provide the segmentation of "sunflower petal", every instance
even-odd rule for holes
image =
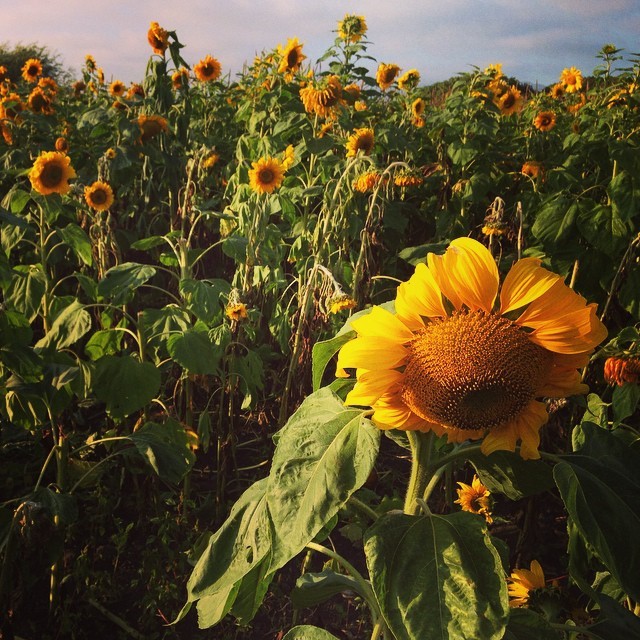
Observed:
[[[541,262],[538,258],[525,258],[516,262],[512,267],[504,280],[500,294],[501,306],[500,313],[505,314],[511,311],[524,307],[538,298],[551,288],[561,277],[539,266]]]
[[[357,380],[355,387],[348,394],[345,400],[345,405],[372,406],[382,395],[398,390],[404,375],[400,372],[392,369],[390,370],[356,372]]]
[[[379,306],[375,306],[369,313],[352,321],[351,326],[357,332],[359,337],[363,336],[370,337],[382,337],[388,340],[402,344],[414,338],[413,332],[394,314]]]
[[[409,280],[398,287],[395,303],[396,313],[405,324],[415,331],[424,327],[423,317],[443,317],[447,315],[443,305],[441,292],[432,273],[424,263],[420,263]]]
[[[395,341],[377,336],[360,336],[342,346],[338,354],[337,371],[339,372],[347,368],[374,370],[393,369],[400,366],[406,362],[407,351]]]

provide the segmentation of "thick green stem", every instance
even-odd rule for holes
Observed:
[[[430,431],[425,433],[417,431],[407,431],[407,435],[411,446],[412,458],[412,464],[410,480],[407,489],[404,506],[404,513],[411,515],[417,515],[420,511],[420,507],[416,499],[423,497],[426,488],[432,476],[430,468],[430,462],[433,445],[434,433]]]

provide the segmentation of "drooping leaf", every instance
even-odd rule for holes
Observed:
[[[212,344],[208,337],[207,333],[191,329],[185,332],[171,335],[167,340],[167,347],[170,357],[190,373],[199,375],[216,374],[219,370],[219,366],[223,353]]]
[[[44,349],[52,347],[58,350],[64,349],[72,345],[91,330],[91,317],[82,304],[78,300],[74,300],[71,304],[66,307],[62,312],[57,315],[50,328],[43,338],[38,341],[35,346],[38,349]]]
[[[13,268],[14,272],[9,285],[4,292],[4,303],[8,309],[14,309],[23,314],[31,323],[37,315],[41,307],[47,284],[47,280],[42,268],[38,265],[19,265]]]
[[[93,262],[92,244],[86,232],[78,225],[70,222],[66,227],[57,230],[63,240],[74,252],[81,261],[87,266],[91,266]]]
[[[180,283],[180,291],[187,301],[187,308],[192,313],[200,320],[208,324],[212,323],[221,313],[222,308],[221,301],[221,295],[229,292],[230,286],[226,281],[219,279],[206,280],[184,279]]]
[[[380,518],[365,534],[365,552],[372,585],[386,622],[397,640],[456,640],[460,638],[481,638],[485,640],[502,640],[509,615],[507,588],[499,555],[491,542],[485,525],[481,518],[467,512],[458,512],[447,515],[412,516],[404,514],[388,514]]]
[[[137,263],[127,262],[113,267],[106,272],[104,277],[98,284],[98,291],[99,295],[110,300],[115,305],[119,305],[124,304],[130,300],[133,291],[146,282],[155,275],[156,271],[154,267]]]

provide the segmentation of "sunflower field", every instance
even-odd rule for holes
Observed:
[[[34,639],[521,640],[635,639],[640,630],[640,57],[605,44],[590,75],[568,65],[552,87],[534,88],[508,76],[498,63],[425,87],[417,71],[373,58],[364,16],[348,15],[338,23],[332,44],[318,61],[309,61],[298,38],[263,53],[233,79],[213,55],[187,62],[177,33],[151,22],[147,73],[138,85],[109,79],[90,53],[76,82],[57,82],[35,57],[25,61],[18,74],[0,65],[0,382],[0,638]]]

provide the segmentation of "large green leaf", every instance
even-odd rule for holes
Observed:
[[[70,223],[64,228],[57,230],[63,240],[74,252],[81,261],[87,266],[91,266],[93,262],[93,255],[91,242],[85,231],[78,224]]]
[[[628,595],[635,600],[640,600],[640,575],[636,569],[640,564],[640,548],[636,542],[640,537],[640,455],[604,429],[584,422],[582,428],[586,435],[585,444],[577,455],[568,456],[554,467],[554,477],[570,518],[582,537]]]
[[[513,500],[517,500],[523,497],[536,494],[547,490],[554,486],[552,468],[541,460],[523,460],[519,454],[506,451],[497,451],[487,456],[480,454],[472,456],[470,460],[483,484],[492,492],[501,493]]]
[[[504,634],[509,614],[507,587],[499,554],[491,542],[485,525],[481,518],[465,512],[459,512],[446,515],[412,516],[404,514],[388,514],[379,519],[365,534],[365,552],[372,585],[386,622],[397,640],[441,640],[467,638],[487,640],[500,640]]]
[[[181,425],[176,420],[169,419],[164,423],[148,422],[129,436],[134,443],[138,451],[161,478],[175,484],[180,481],[193,465],[195,457],[189,446],[187,434]]]
[[[74,300],[73,302],[61,311],[55,319],[46,335],[36,343],[35,347],[41,349],[52,347],[58,350],[64,349],[75,343],[91,329],[91,317],[82,304],[78,300]]]
[[[526,609],[515,608],[511,610],[505,635],[503,640],[558,640],[560,637],[553,629],[548,621],[540,615],[531,610]]]
[[[545,246],[554,247],[565,245],[569,242],[573,242],[577,216],[579,212],[578,204],[562,197],[546,202],[537,213],[532,229],[534,236],[542,242]]]
[[[363,485],[372,470],[379,448],[379,430],[364,416],[361,410],[347,409],[333,392],[327,389],[322,389],[308,396],[279,433],[267,489],[267,501],[275,529],[274,549],[271,570],[276,570],[300,552],[308,542],[312,540],[347,501],[351,494]]]
[[[301,625],[293,628],[283,636],[282,640],[339,640],[334,635],[323,629],[310,625]]]
[[[331,359],[339,350],[343,345],[356,337],[355,331],[351,331],[341,334],[339,334],[328,340],[316,342],[313,346],[312,353],[312,376],[313,390],[316,391],[320,388],[326,367]]]
[[[321,572],[317,573],[305,573],[297,579],[295,587],[291,594],[292,605],[296,608],[301,608],[314,606],[323,602],[335,595],[347,591],[351,591],[355,593],[359,593],[359,583],[351,576],[338,573],[330,569],[325,569]],[[361,596],[369,595],[360,593]]]
[[[98,291],[99,295],[111,300],[114,305],[119,305],[124,304],[130,300],[133,291],[146,282],[157,272],[153,266],[128,262],[113,267],[107,271],[104,277],[98,284]]]
[[[223,354],[221,350],[215,348],[209,339],[207,333],[191,329],[185,332],[168,336],[167,347],[170,357],[190,373],[202,375],[209,374],[216,374],[219,370],[219,364]]]
[[[7,308],[16,310],[25,315],[31,323],[39,312],[46,289],[47,283],[46,277],[40,265],[19,265],[13,268],[14,274],[9,285],[4,292],[4,303]]]
[[[208,324],[212,323],[221,313],[222,309],[221,301],[221,294],[229,292],[230,286],[226,281],[220,279],[206,280],[184,279],[180,281],[180,291],[186,300],[188,310],[194,314],[198,319]]]
[[[626,246],[630,232],[626,224],[618,215],[616,211],[612,206],[602,205],[596,205],[592,208],[586,207],[581,210],[577,220],[578,227],[582,235],[596,248],[611,257],[615,257]]]
[[[153,399],[159,391],[161,381],[160,372],[152,363],[139,361],[130,356],[117,356],[109,355],[101,358],[94,363],[95,371],[91,381],[92,391],[99,400],[105,402],[107,413],[115,419],[121,419],[141,409]]]
[[[187,585],[188,598],[191,602],[217,593],[230,588],[241,580],[264,559],[271,549],[271,531],[265,495],[267,480],[266,478],[255,483],[244,492],[233,507],[229,516],[223,525],[210,539],[206,548],[196,563]]]

